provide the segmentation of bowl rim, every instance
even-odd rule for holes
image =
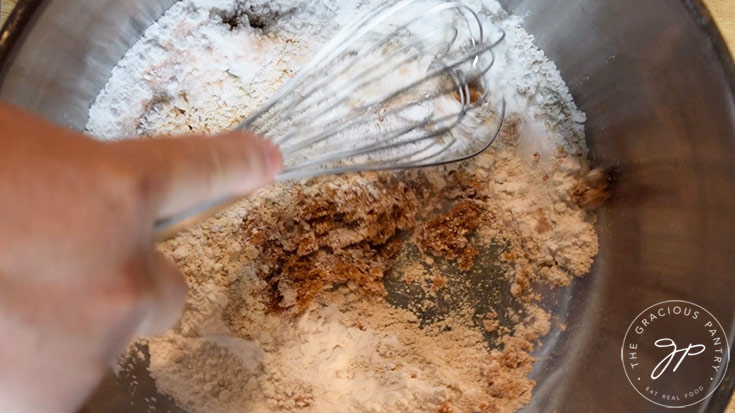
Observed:
[[[26,34],[30,29],[46,4],[46,0],[18,0],[10,15],[0,28],[0,87],[2,86],[5,75],[5,71],[9,61],[12,60],[14,51],[22,45]],[[699,28],[706,34],[725,73],[726,79],[730,87],[730,95],[735,98],[735,62],[727,44],[709,9],[704,5],[703,0],[679,0],[685,7]]]
[[[19,0],[11,12],[7,19],[0,28],[0,87],[2,86],[8,64],[12,60],[14,51],[23,44],[25,35],[32,26],[45,4],[45,0]]]
[[[48,2],[44,0],[19,0],[5,22],[0,27],[0,89],[3,84],[8,66],[14,57],[14,53],[21,47],[28,32],[33,26]],[[735,61],[727,44],[709,9],[704,5],[703,0],[680,0],[699,29],[703,31],[707,37],[723,70],[725,78],[729,86],[729,93],[731,101],[735,101]],[[730,349],[730,360],[725,378],[715,392],[699,406],[707,411],[724,411],[730,403],[735,389],[735,344]]]

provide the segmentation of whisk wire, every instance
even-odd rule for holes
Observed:
[[[496,60],[494,49],[505,38],[505,33],[498,29],[499,36],[486,36],[487,28],[477,12],[459,0],[389,0],[345,26],[260,108],[237,127],[267,136],[280,146],[284,156],[285,169],[275,180],[280,181],[356,171],[390,170],[441,165],[470,159],[489,148],[500,133],[507,104],[498,91],[489,88],[488,75]],[[155,230],[159,239],[165,238],[194,221],[234,202],[239,195],[213,201],[179,215],[156,221]]]
[[[267,103],[238,127],[244,129],[251,129],[256,120],[266,124],[270,118],[260,119],[263,115],[268,113],[275,106],[282,102],[284,97],[306,82],[308,76],[318,76],[318,69],[324,70],[329,67],[333,60],[354,44],[372,31],[387,19],[393,17],[402,9],[413,3],[419,2],[422,0],[400,0],[393,2],[389,2],[356,20],[341,31],[323,48]],[[433,7],[413,18],[388,34],[387,39],[391,40],[412,24],[428,16],[442,11],[454,9],[468,11],[476,22],[479,35],[475,37],[469,20],[465,18],[470,36],[470,41],[473,46],[483,41],[484,33],[480,19],[476,12],[464,4],[457,2],[446,2]],[[449,50],[456,39],[448,44]],[[377,44],[385,44],[385,39]]]
[[[333,78],[326,78],[312,87],[295,101],[290,104],[290,109],[279,117],[287,119],[292,118],[296,107],[301,107],[313,97],[333,102],[330,105],[315,115],[308,111],[317,105],[307,107],[293,122],[298,123],[308,116],[317,117],[347,102],[352,95],[357,91],[374,82],[392,71],[409,62],[416,60],[423,53],[429,53],[421,47],[421,38],[414,42],[402,47],[375,63],[348,78],[332,88],[337,90],[338,95],[316,96],[316,92],[321,91],[329,82],[333,82],[341,76],[349,67],[337,71]],[[392,58],[403,54],[405,58],[389,68],[380,72],[376,71]],[[284,143],[293,135],[286,135],[278,138],[277,143]],[[434,30],[450,29],[456,38],[458,31],[452,27],[442,27]],[[414,48],[418,49],[409,55],[404,54]],[[372,76],[366,77],[371,73],[377,73]],[[357,83],[357,79],[363,79]],[[368,50],[367,54],[373,52]]]
[[[455,160],[474,154],[461,154],[445,159],[441,157],[459,145],[459,140],[452,134],[472,110],[486,105],[491,92],[481,81],[495,63],[494,48],[504,39],[504,32],[495,40],[486,43],[483,24],[478,13],[460,1],[393,0],[386,3],[348,24],[319,52],[268,102],[241,125],[269,137],[280,146],[286,159],[286,172],[323,173],[370,168],[392,168],[396,162],[403,167]],[[401,86],[388,90],[375,89],[377,82],[391,82],[391,76],[410,65],[420,67],[427,63],[428,67],[419,79],[407,79]],[[447,114],[435,113],[438,104],[457,106]],[[418,13],[402,13],[409,5],[427,5]],[[447,19],[437,27],[427,25],[428,18]],[[505,108],[504,100],[500,117],[495,120],[500,128]],[[465,138],[469,149],[474,148],[472,138]],[[441,99],[455,99],[455,104],[441,103]],[[482,142],[492,142],[496,136],[486,136]],[[480,98],[473,95],[477,88],[482,94]],[[359,135],[359,140],[349,139],[350,135]],[[431,62],[421,62],[426,57],[431,57]]]
[[[444,65],[439,69],[427,74],[425,78],[401,89],[388,96],[384,96],[352,110],[353,117],[343,117],[336,121],[329,119],[324,120],[320,123],[310,124],[310,129],[318,131],[316,137],[308,135],[296,144],[290,144],[283,149],[288,153],[306,148],[361,124],[367,124],[376,122],[375,117],[388,117],[400,113],[413,106],[417,106],[440,97],[464,88],[460,97],[470,94],[468,85],[482,77],[492,66],[494,62],[494,54],[491,53],[491,62],[483,69],[478,71],[471,76],[463,80],[457,80],[456,75],[452,75],[453,69],[460,65],[476,53],[483,53],[491,49],[493,45],[488,45],[484,50],[474,51],[458,61],[449,65]],[[373,117],[363,117],[365,113],[371,112],[372,108],[382,102],[387,103],[428,79],[441,76],[447,76],[453,79],[454,87],[441,89],[428,95],[422,99],[413,101],[379,113],[373,113]],[[297,134],[305,135],[305,130],[294,130],[287,136],[290,138]],[[464,107],[468,102],[459,101],[463,108],[460,112],[464,111]],[[289,139],[278,139],[276,143],[283,143]],[[485,87],[484,94],[480,101],[484,99],[488,92]],[[324,115],[326,111],[321,111],[319,115]],[[404,133],[414,129],[409,127]]]

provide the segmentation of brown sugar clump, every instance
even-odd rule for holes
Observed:
[[[519,400],[530,399],[530,393],[535,385],[534,381],[527,378],[527,374],[530,373],[531,367],[535,359],[528,353],[534,348],[528,342],[514,337],[508,337],[505,341],[506,350],[499,352],[494,352],[489,356],[488,363],[489,370],[493,372],[489,376],[488,390],[490,395],[494,397],[511,400]]]
[[[478,180],[477,176],[463,169],[456,169],[458,170],[451,171],[446,178],[446,186],[441,189],[441,196],[448,200],[473,199],[482,198],[484,194],[485,189],[482,182]]]
[[[438,410],[437,409],[437,413],[455,413],[455,409],[454,409],[449,401],[444,401],[440,406]]]
[[[474,81],[467,84],[467,90],[469,93],[469,103],[472,104],[478,103],[485,95],[483,87],[479,81]],[[455,90],[452,95],[454,99],[461,103],[462,100],[459,91]]]
[[[295,306],[303,310],[324,287],[352,282],[366,293],[381,295],[385,293],[382,281],[383,276],[390,267],[400,248],[400,232],[413,229],[419,196],[411,186],[410,180],[401,180],[385,174],[366,174],[319,181],[299,187],[295,198],[249,215],[244,219],[243,228],[249,243],[259,251],[259,276],[268,283],[272,296],[273,309],[284,309]]]
[[[446,287],[447,283],[446,279],[438,272],[435,272],[432,281],[432,288],[436,293],[445,287]]]
[[[460,269],[467,270],[471,267],[478,252],[470,243],[469,236],[479,225],[482,212],[481,206],[471,200],[462,200],[455,203],[450,210],[428,221],[419,232],[418,239],[419,246],[426,252],[449,259],[457,259]]]
[[[539,209],[538,212],[537,224],[535,228],[535,229],[539,234],[543,234],[547,232],[552,229],[550,224],[543,210],[544,209]]]
[[[596,168],[588,172],[574,187],[571,191],[570,196],[573,202],[582,209],[589,210],[593,210],[598,208],[611,197],[611,171],[600,168]]]
[[[486,332],[490,333],[496,331],[500,325],[498,318],[497,312],[493,310],[486,316],[487,317],[483,320],[482,324]]]

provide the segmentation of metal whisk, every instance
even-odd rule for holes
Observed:
[[[354,171],[400,169],[440,165],[472,158],[489,148],[499,132],[505,112],[505,101],[487,86],[486,76],[495,62],[493,50],[505,37],[500,29],[490,40],[477,12],[460,1],[422,0],[392,0],[361,16],[343,28],[288,82],[265,104],[238,127],[268,137],[279,146],[284,156],[284,171],[277,177],[279,181]],[[156,232],[160,238],[170,235],[183,226],[236,200],[228,199],[208,204],[186,214],[156,223]]]

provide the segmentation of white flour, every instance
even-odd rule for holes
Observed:
[[[289,77],[343,24],[349,21],[356,11],[353,2],[320,1],[304,2],[239,2],[235,0],[181,0],[153,25],[115,68],[108,83],[91,107],[87,131],[98,138],[108,139],[168,132],[215,132],[234,127],[277,91],[279,86]],[[497,61],[492,70],[488,86],[507,100],[509,118],[521,117],[529,151],[553,152],[559,145],[572,154],[586,155],[583,128],[585,115],[578,110],[555,66],[533,43],[533,38],[522,29],[520,17],[508,16],[493,0],[475,0],[465,2],[484,13],[488,22],[499,19],[498,25],[508,36],[496,51]],[[266,19],[266,31],[249,27],[247,15],[237,13],[244,8],[255,10],[255,15],[288,16],[271,22]],[[233,30],[221,21],[234,15],[239,25]],[[555,132],[549,137],[548,128]]]
[[[248,207],[240,206],[162,246],[165,253],[177,261],[187,276],[191,289],[188,307],[179,327],[148,341],[151,357],[150,371],[159,389],[191,412],[261,412],[284,411],[334,412],[431,411],[451,412],[478,411],[491,404],[503,412],[521,408],[530,395],[509,385],[506,395],[487,395],[485,378],[496,365],[497,351],[489,353],[478,331],[460,326],[447,333],[419,333],[411,314],[380,301],[335,291],[314,302],[305,313],[292,320],[267,312],[259,295],[265,283],[254,275],[252,261],[258,254],[240,241],[240,222]],[[374,5],[377,1],[301,1],[183,0],[174,5],[123,58],[91,109],[87,132],[104,140],[163,133],[216,132],[234,127],[263,103],[343,24],[347,23],[357,10]],[[498,214],[523,237],[536,231],[536,211],[547,210],[552,224],[558,218],[560,230],[544,233],[543,248],[536,246],[533,259],[572,262],[568,268],[546,267],[563,284],[587,271],[597,246],[591,223],[583,212],[566,204],[568,191],[584,168],[586,152],[583,130],[585,116],[576,107],[554,64],[533,43],[533,38],[521,28],[521,19],[506,14],[495,0],[474,0],[466,2],[508,34],[499,48],[489,87],[503,95],[508,104],[507,121],[517,127],[517,143],[497,142],[497,164],[488,155],[477,161],[482,174],[501,190],[508,206]],[[233,332],[222,320],[223,310],[234,301],[234,288],[244,331]],[[544,173],[528,172],[527,162],[536,157],[549,166],[550,183],[541,180]],[[278,199],[279,187],[266,189],[258,199]],[[545,192],[525,197],[524,191],[534,190],[534,186],[553,186]],[[548,330],[548,319],[538,315],[539,331]],[[527,365],[518,369],[519,378],[525,378]],[[584,244],[595,246],[579,253]],[[454,411],[445,403],[452,400]]]

